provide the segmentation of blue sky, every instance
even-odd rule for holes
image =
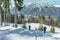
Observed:
[[[45,4],[46,3],[56,5],[60,5],[60,0],[25,0],[23,1],[24,5],[28,3],[35,2],[40,3],[44,3]],[[15,1],[11,0],[12,5],[14,8],[14,2]]]
[[[26,4],[32,2],[43,3],[53,4],[56,5],[60,5],[60,0],[24,0],[24,4]]]

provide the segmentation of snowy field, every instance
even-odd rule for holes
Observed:
[[[9,26],[0,26],[0,40],[60,40],[60,28],[56,28],[55,26],[56,31],[55,29],[56,33],[54,33],[54,34],[49,32],[51,27],[52,26],[48,26],[43,24],[40,25],[43,25],[43,27],[46,26],[47,28],[47,33],[44,34],[43,31],[35,30],[35,28],[39,29],[38,28],[40,24],[39,23],[26,23],[27,28],[25,29],[22,28],[22,24],[18,24],[18,27],[16,28],[13,27],[12,24]],[[31,25],[31,29],[33,30],[30,31],[28,30],[28,26]]]

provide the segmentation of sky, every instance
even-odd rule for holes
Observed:
[[[44,3],[45,4],[46,3],[56,5],[60,5],[60,0],[25,0],[23,1],[23,5],[24,5],[28,3],[35,2],[40,3]],[[14,4],[13,0],[11,0],[12,5],[14,8]]]
[[[25,4],[33,2],[42,3],[46,3],[56,5],[60,5],[60,0],[24,0],[24,4]]]

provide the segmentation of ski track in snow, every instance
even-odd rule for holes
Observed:
[[[60,40],[60,29],[56,28],[56,32],[58,32],[54,34],[49,32],[48,31],[49,30],[51,30],[48,28],[51,28],[46,25],[43,25],[47,27],[47,34],[46,32],[44,35],[43,31],[35,30],[34,29],[38,27],[39,24],[37,23],[33,24],[35,23],[28,24],[27,22],[26,27],[27,25],[27,29],[24,29],[20,27],[23,25],[18,25],[18,27],[16,28],[9,26],[4,27],[0,27],[0,40]],[[32,29],[30,32],[28,29],[28,25],[29,25],[33,26],[31,27]]]

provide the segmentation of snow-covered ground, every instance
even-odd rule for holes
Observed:
[[[40,25],[43,25],[43,27],[46,26],[47,28],[47,33],[44,34],[43,31],[35,30],[35,28],[39,29],[38,28],[40,24],[40,23],[26,23],[27,28],[25,29],[22,28],[22,24],[18,24],[18,27],[16,28],[12,27],[12,23],[10,26],[0,26],[0,40],[60,40],[60,28],[55,27],[56,31],[55,29],[56,33],[51,33],[49,32],[51,27],[51,26],[46,25],[42,24]],[[33,29],[29,31],[28,28],[29,25],[31,25],[31,29]]]

